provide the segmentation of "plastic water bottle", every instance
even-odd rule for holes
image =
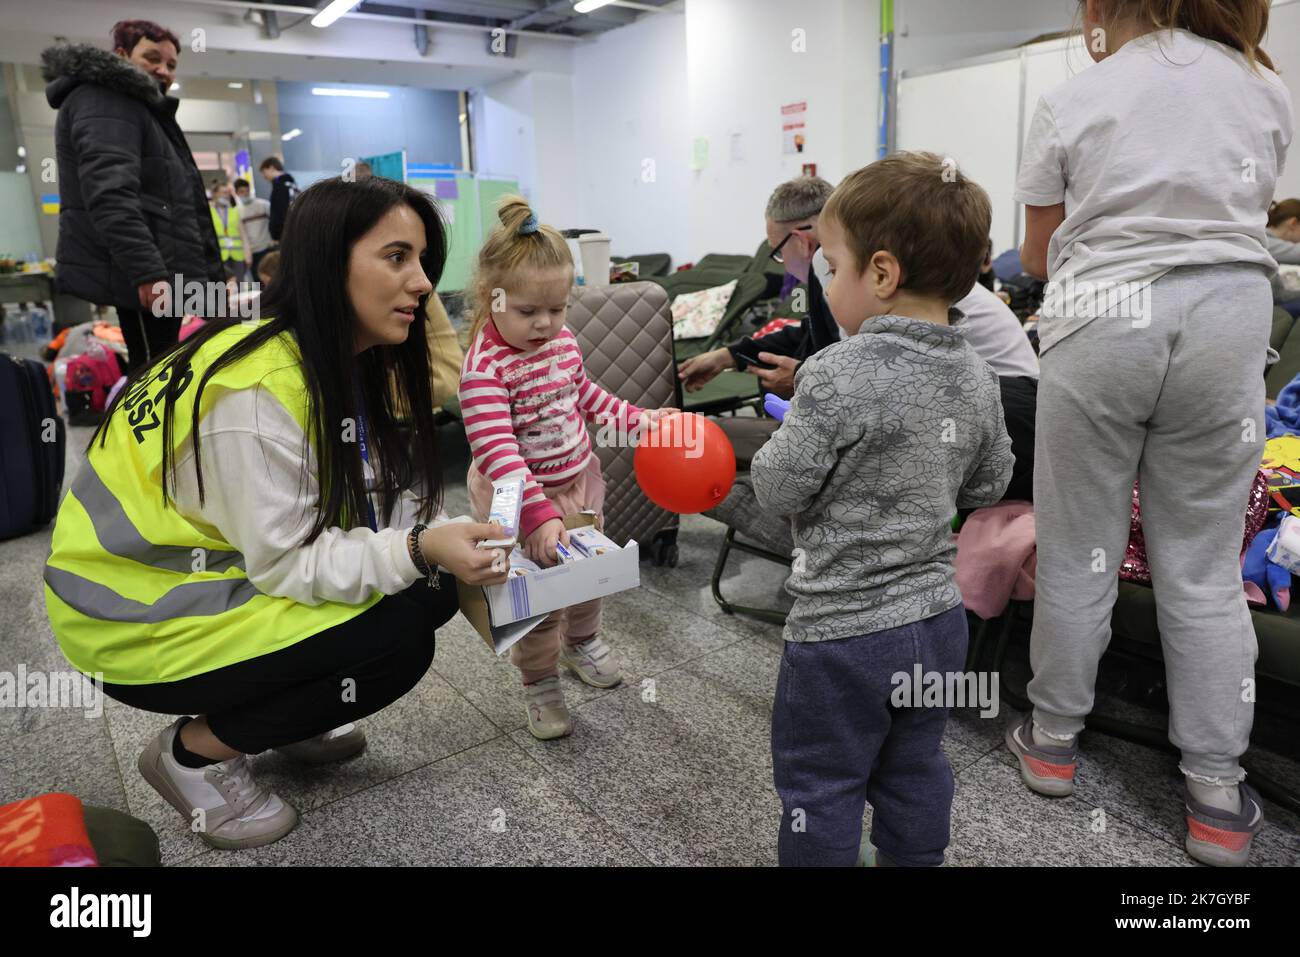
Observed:
[[[39,307],[35,307],[29,312],[34,340],[43,344],[51,338],[51,331],[49,317],[45,309]]]

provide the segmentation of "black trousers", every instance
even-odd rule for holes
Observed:
[[[148,310],[119,308],[117,312],[128,354],[127,360],[128,374],[145,365],[177,343],[182,322],[181,318],[158,317]]]
[[[1027,377],[1000,377],[999,381],[1005,421],[1015,459],[1012,477],[1003,499],[1033,501],[1033,483],[1037,392],[1038,380]]]
[[[227,746],[248,754],[301,741],[380,711],[410,691],[421,679],[432,663],[435,648],[434,631],[457,614],[458,602],[454,577],[443,573],[440,588],[431,590],[422,580],[399,594],[387,596],[358,616],[279,651],[177,681],[147,685],[103,684],[106,695],[137,709],[173,715],[206,715],[213,734]]]

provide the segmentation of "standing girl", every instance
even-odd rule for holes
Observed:
[[[500,222],[480,251],[475,282],[475,314],[459,390],[461,408],[473,458],[467,479],[472,511],[478,520],[485,521],[491,504],[494,481],[523,477],[525,486],[519,532],[528,558],[546,567],[558,562],[556,544],[569,545],[563,518],[588,509],[600,516],[605,496],[604,478],[588,437],[586,422],[614,422],[626,436],[638,427],[643,410],[610,395],[586,377],[578,342],[564,324],[573,276],[573,260],[560,232],[539,222],[524,199],[505,196],[499,209]],[[597,599],[557,611],[511,648],[511,658],[522,674],[530,733],[542,740],[568,735],[573,727],[558,679],[557,665],[562,663],[588,685],[605,689],[621,682],[619,665],[599,633],[601,602]]]
[[[1171,742],[1180,749],[1186,787],[1187,851],[1201,862],[1223,865],[1245,863],[1263,811],[1237,760],[1248,747],[1256,641],[1241,585],[1239,555],[1247,497],[1265,443],[1263,378],[1272,309],[1269,275],[1276,266],[1266,247],[1267,210],[1292,137],[1291,98],[1259,44],[1267,28],[1268,0],[1084,0],[1084,39],[1097,65],[1051,91],[1040,100],[1028,137],[1015,198],[1026,205],[1025,268],[1050,279],[1042,323],[1035,476],[1038,564],[1031,656],[1033,714],[1007,731],[1027,786],[1048,796],[1072,793],[1078,734],[1093,706],[1097,665],[1109,641],[1118,567],[1128,540],[1132,486],[1140,478],[1143,521],[1168,682]]]

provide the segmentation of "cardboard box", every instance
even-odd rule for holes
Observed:
[[[626,546],[605,554],[530,572],[526,575],[510,578],[505,584],[485,587],[467,585],[457,580],[461,612],[495,653],[502,654],[556,610],[639,586],[639,550],[636,541],[629,541]],[[594,524],[594,513],[583,513],[566,518],[565,525],[570,529]]]

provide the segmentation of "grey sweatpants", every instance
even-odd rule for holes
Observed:
[[[1092,709],[1098,663],[1110,640],[1110,620],[1129,533],[1132,485],[1139,478],[1142,517],[1171,705],[1170,741],[1181,750],[1183,773],[1230,782],[1244,777],[1237,758],[1246,750],[1253,718],[1253,683],[1257,644],[1242,588],[1239,558],[1247,499],[1265,442],[1263,372],[1271,323],[1272,298],[1269,280],[1258,266],[1234,265],[1177,268],[1150,287],[1149,317],[1101,316],[1047,350],[1042,356],[1037,415],[1034,488],[1037,535],[1037,568],[1029,692],[1036,722],[1051,735],[1077,734]]]

